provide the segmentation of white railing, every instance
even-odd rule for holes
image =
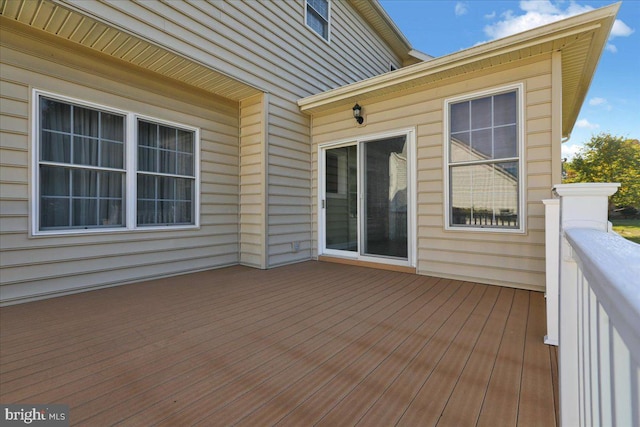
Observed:
[[[556,269],[548,272],[548,281],[557,283],[557,291],[547,289],[548,334],[545,341],[551,344],[555,337],[559,344],[560,422],[562,426],[640,426],[640,246],[610,232],[607,217],[607,198],[616,191],[619,184],[568,184],[556,186],[554,190],[560,198],[558,228],[547,229],[548,236],[547,245],[558,261]],[[554,215],[554,203],[547,203],[547,215]]]

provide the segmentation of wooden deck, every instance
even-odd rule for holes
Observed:
[[[240,425],[415,426],[554,426],[557,418],[557,355],[554,347],[544,346],[545,320],[544,297],[539,293],[324,262],[309,262],[263,271],[239,266],[0,308],[0,402],[5,403],[68,403],[72,425]]]

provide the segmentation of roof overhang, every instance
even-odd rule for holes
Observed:
[[[236,101],[261,93],[260,89],[239,80],[183,54],[117,27],[113,23],[104,22],[70,6],[63,6],[51,0],[0,0],[0,16],[9,20],[63,39],[72,42],[130,64],[159,74],[219,96]]]
[[[432,60],[431,56],[422,52],[415,50],[404,35],[377,0],[348,0],[354,8],[374,29],[402,60],[404,65],[408,65],[423,61]]]
[[[620,5],[615,4],[517,34],[404,68],[385,74],[305,98],[298,101],[301,110],[310,114],[326,111],[352,103],[415,87],[432,84],[439,81],[540,55],[558,51],[562,52],[562,135],[568,136],[574,126],[592,80],[595,70],[608,38]]]

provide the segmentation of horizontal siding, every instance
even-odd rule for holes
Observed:
[[[266,266],[275,266],[308,259],[312,256],[312,240],[310,153],[309,118],[301,114],[296,102],[300,98],[387,72],[390,62],[399,67],[399,58],[350,6],[348,2],[331,2],[331,36],[328,44],[304,23],[304,0],[291,1],[207,2],[108,2],[94,1],[74,3],[75,7],[141,36],[155,41],[269,93],[267,137],[264,145],[267,151],[267,187],[268,219],[266,241]],[[249,203],[243,210],[241,224],[256,224],[260,213],[256,210],[259,195],[255,178],[259,176],[257,158],[261,156],[254,151],[242,152],[242,204]],[[246,253],[248,265],[256,265],[262,254],[257,252],[258,247],[242,237],[242,254]],[[280,215],[285,215],[291,227],[274,227],[284,220]],[[248,143],[242,149],[249,150],[259,147]],[[300,250],[293,250],[295,242]]]
[[[240,264],[261,268],[265,268],[264,255],[265,213],[265,199],[264,166],[265,158],[264,154],[265,136],[265,115],[263,95],[243,100],[240,104],[240,210],[239,215],[240,239]]]
[[[332,111],[313,116],[313,203],[312,211],[313,221],[317,225],[317,179],[318,169],[317,148],[319,144],[406,128],[415,128],[417,136],[417,271],[421,274],[532,289],[543,289],[545,281],[544,212],[541,200],[551,197],[552,177],[551,123],[551,57],[546,55],[443,81],[372,99],[363,105],[366,127],[357,127],[345,105],[344,111]],[[525,234],[458,231],[445,231],[444,226],[444,148],[443,105],[446,98],[519,82],[524,83],[525,121],[524,125],[526,149],[524,154],[525,158],[526,216],[527,226]],[[314,227],[314,247],[317,246],[317,227]]]
[[[312,226],[310,214],[310,148],[308,144],[310,123],[309,118],[300,114],[296,104],[273,94],[270,98],[269,112],[270,122],[269,128],[268,155],[269,160],[268,181],[268,261],[269,266],[274,266],[311,259],[311,232]]]
[[[72,3],[74,7],[136,34],[187,55],[226,74],[292,100],[386,72],[391,61],[397,64],[399,60],[380,38],[346,2],[331,2],[331,42],[327,43],[304,23],[304,0],[276,2],[265,0],[246,2],[133,2],[106,2],[95,0],[80,3]]]
[[[110,2],[97,0],[84,2],[68,2],[70,7],[183,55],[270,94],[265,108],[252,109],[256,98],[241,102],[246,109],[239,114],[241,105],[204,94],[194,88],[117,61],[108,61],[103,55],[75,44],[79,39],[70,34],[70,42],[49,34],[26,31],[4,32],[1,121],[2,140],[0,218],[3,260],[3,298],[18,298],[20,293],[48,293],[42,290],[99,286],[240,262],[247,265],[267,267],[305,260],[312,256],[312,226],[309,118],[298,110],[297,99],[387,72],[390,63],[400,66],[399,58],[346,2],[333,2],[331,12],[331,40],[328,44],[304,24],[304,2],[255,1],[251,2]],[[201,128],[201,230],[164,233],[150,232],[101,233],[82,236],[28,238],[30,167],[29,108],[30,86]],[[69,274],[63,278],[53,271],[46,281],[43,267],[24,272],[30,265],[61,267]],[[133,251],[143,259],[134,273],[126,255]],[[111,272],[92,270],[101,258],[113,263]],[[133,45],[129,55],[142,54]],[[161,254],[173,254],[170,262]],[[244,138],[238,143],[239,128]],[[97,36],[95,49],[102,43]],[[54,253],[63,246],[64,253]]]
[[[238,180],[239,172],[238,149],[238,104],[171,84],[142,73],[136,74],[113,63],[30,40],[28,51],[7,45],[20,40],[3,32],[1,91],[1,129],[0,157],[2,164],[0,206],[1,245],[0,250],[2,300],[18,300],[28,295],[48,295],[129,282],[234,264],[238,262]],[[31,184],[29,111],[31,87],[161,119],[201,128],[201,228],[192,230],[113,232],[66,236],[29,236],[29,189]],[[108,70],[113,79],[90,70]],[[48,52],[53,61],[41,59],[43,52]]]

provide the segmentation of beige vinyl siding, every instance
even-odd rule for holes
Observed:
[[[365,114],[365,127],[359,127],[344,108],[313,115],[313,219],[317,225],[317,189],[318,165],[317,152],[319,144],[407,128],[416,128],[417,184],[417,273],[422,274],[539,290],[544,289],[545,277],[544,226],[544,211],[541,200],[551,197],[552,176],[551,55],[542,55],[535,57],[423,86],[368,100],[362,103]],[[526,211],[526,234],[511,233],[445,230],[444,181],[444,148],[446,131],[444,123],[444,99],[523,82],[524,88],[525,124],[524,182]],[[317,247],[317,227],[314,227],[314,251]]]
[[[271,95],[268,152],[268,208],[267,212],[268,224],[267,244],[268,248],[268,266],[276,266],[311,258],[311,231],[310,170],[309,122],[309,117],[300,114],[296,104],[280,97]]]
[[[267,95],[259,95],[240,101],[240,173],[239,194],[240,210],[239,215],[240,239],[240,264],[261,268],[265,268],[264,251],[265,207],[265,163],[264,146],[266,130],[266,117],[265,112]]]
[[[387,72],[390,62],[399,67],[401,61],[384,42],[346,1],[331,2],[331,42],[325,42],[304,23],[304,0],[291,1],[205,2],[111,2],[90,1],[80,3],[64,2],[89,14],[139,36],[149,39],[269,93],[266,116],[269,120],[263,145],[267,151],[264,190],[268,223],[259,226],[253,221],[250,232],[243,222],[242,247],[249,253],[241,255],[243,263],[258,266],[258,260],[264,258],[268,267],[309,259],[311,255],[311,189],[309,118],[301,113],[296,103],[300,98]],[[267,254],[254,252],[261,246],[255,239],[260,231]],[[252,200],[251,210],[258,206]]]
[[[2,232],[0,250],[2,300],[15,301],[27,296],[41,296],[129,282],[234,264],[238,263],[238,175],[238,104],[132,68],[83,52],[84,48],[66,49],[54,46],[49,39],[39,40],[30,36],[27,42],[22,34],[2,32],[1,62],[1,139],[0,156],[2,163],[0,228]],[[199,128],[201,139],[200,161],[201,173],[200,225],[198,229],[163,231],[142,230],[31,237],[29,233],[31,176],[31,150],[30,107],[33,88],[106,106]]]
[[[168,2],[44,1],[36,5],[0,2],[3,6],[2,66],[2,158],[0,212],[2,268],[2,299],[10,301],[134,281],[238,263],[264,268],[310,259],[312,246],[310,120],[296,105],[299,98],[387,72],[390,63],[400,67],[400,59],[347,2],[334,2],[331,18],[331,43],[326,43],[304,24],[304,1],[200,2]],[[30,105],[32,88],[199,128],[201,137],[200,158],[201,171],[200,230],[100,232],[81,235],[30,237],[31,181]],[[233,100],[220,98],[212,93],[227,93]],[[214,81],[221,81],[220,87],[211,88]]]

